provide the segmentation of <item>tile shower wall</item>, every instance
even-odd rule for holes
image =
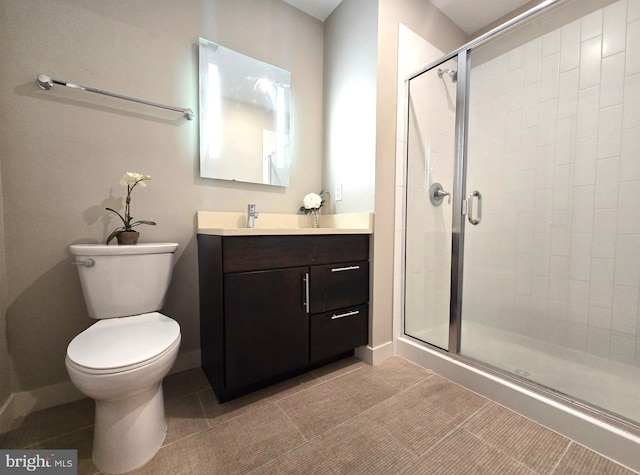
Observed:
[[[473,320],[634,365],[640,365],[640,0],[620,0],[479,65],[472,65],[469,130],[469,189],[480,189],[485,197],[483,222],[477,231],[484,239],[474,239],[465,253],[465,278],[483,283],[470,295],[465,295],[474,306]]]

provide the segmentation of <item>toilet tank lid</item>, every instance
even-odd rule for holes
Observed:
[[[90,256],[109,255],[153,254],[166,253],[174,253],[178,247],[178,243],[143,243],[135,245],[116,245],[94,244],[75,244],[69,246],[70,252],[74,255]]]
[[[180,326],[176,321],[158,312],[153,312],[146,314],[128,317],[104,319],[97,322],[75,337],[68,346],[67,355],[74,363],[91,369],[110,369],[121,368],[137,364],[153,358],[165,351],[176,341],[180,333]]]

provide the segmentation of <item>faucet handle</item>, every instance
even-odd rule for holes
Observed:
[[[450,193],[445,191],[440,183],[435,183],[430,186],[429,193],[429,197],[432,204],[437,207],[441,205],[445,196],[448,198],[448,203],[451,204],[451,198]]]

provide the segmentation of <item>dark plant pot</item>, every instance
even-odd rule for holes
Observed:
[[[137,244],[139,237],[140,233],[137,231],[120,231],[116,236],[119,245],[133,245]]]

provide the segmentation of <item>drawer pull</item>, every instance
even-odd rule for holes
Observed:
[[[339,272],[352,270],[356,270],[360,268],[360,266],[356,265],[357,266],[352,266],[336,268],[332,268],[331,271],[332,272]]]
[[[341,314],[338,315],[334,314],[331,318],[333,320],[351,316],[356,315],[360,313],[360,311],[351,311]]]

